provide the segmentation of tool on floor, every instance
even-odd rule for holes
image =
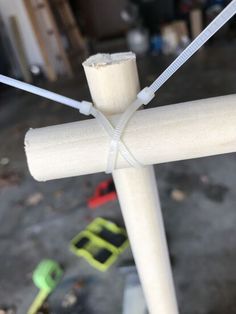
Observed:
[[[33,281],[36,286],[40,290],[34,301],[30,307],[27,313],[28,314],[36,314],[43,304],[47,298],[54,290],[58,284],[62,277],[63,273],[63,271],[58,263],[52,260],[46,259],[40,262],[37,267],[33,273]]]
[[[79,256],[84,258],[94,267],[101,271],[106,271],[117,259],[120,254],[126,249],[128,245],[128,241],[127,236],[125,229],[119,227],[114,223],[99,217],[95,219],[92,223],[88,225],[86,229],[73,238],[70,244],[70,248],[72,252]]]
[[[117,194],[116,192],[114,183],[112,179],[108,179],[110,180],[106,180],[99,183],[95,190],[95,191],[94,195],[90,198],[89,199],[87,203],[88,207],[93,209],[94,208],[98,207],[107,203],[111,201],[113,201],[117,199]]]

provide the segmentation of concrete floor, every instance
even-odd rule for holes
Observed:
[[[18,314],[24,314],[37,291],[31,280],[32,271],[42,258],[54,258],[64,265],[66,272],[65,277],[50,301],[55,313],[118,314],[122,313],[122,302],[125,277],[120,273],[119,266],[133,258],[129,248],[120,258],[118,262],[105,273],[101,273],[89,266],[86,262],[70,253],[68,247],[70,239],[85,227],[92,218],[99,216],[108,217],[123,224],[118,202],[114,202],[92,211],[86,207],[86,200],[98,182],[107,177],[104,173],[43,183],[39,183],[33,180],[28,171],[23,147],[24,135],[28,128],[33,128],[79,120],[81,117],[76,111],[31,95],[10,89],[0,95],[0,162],[4,156],[10,159],[9,165],[0,165],[0,176],[8,179],[9,186],[0,180],[0,222],[0,304],[16,306]],[[181,314],[236,314],[236,209],[236,154],[225,155],[158,165],[156,169],[175,281],[179,305]],[[236,93],[236,65],[235,61],[236,43],[225,42],[220,45],[213,45],[191,59],[158,93],[153,106],[163,105],[196,99]],[[78,99],[90,99],[83,72],[76,79],[47,85],[47,88]],[[139,60],[139,67],[142,86],[148,85],[171,61],[162,57],[149,57]],[[61,304],[63,299],[77,281],[79,284],[78,301],[73,309],[62,309]],[[176,201],[172,194],[178,188],[186,197],[181,201]]]

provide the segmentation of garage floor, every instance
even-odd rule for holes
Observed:
[[[120,257],[117,263],[104,273],[98,272],[81,259],[69,252],[69,240],[85,227],[94,217],[101,216],[123,223],[118,202],[111,203],[95,210],[89,210],[86,206],[86,200],[92,194],[97,183],[108,176],[99,174],[40,183],[33,180],[28,171],[24,151],[24,134],[30,127],[34,128],[74,121],[82,118],[76,111],[34,96],[8,88],[0,97],[0,222],[0,305],[15,306],[18,314],[24,314],[37,292],[31,281],[32,271],[42,258],[53,258],[64,265],[66,271],[63,281],[49,301],[54,313],[121,314],[125,275],[121,273],[120,266],[133,260],[130,248]],[[236,314],[236,174],[236,154],[218,156],[164,164],[155,167],[159,186],[179,305],[181,314]],[[225,42],[220,46],[212,45],[191,59],[158,93],[152,105],[157,106],[191,100],[236,93],[236,43]],[[90,99],[83,72],[80,72],[74,80],[61,81],[44,87],[78,99]],[[149,84],[172,60],[162,57],[148,57],[139,60],[139,68],[142,86]],[[75,305],[65,307],[65,300],[73,288],[77,288]]]

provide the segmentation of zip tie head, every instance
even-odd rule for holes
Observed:
[[[146,87],[140,91],[137,95],[137,98],[142,101],[142,104],[146,105],[155,97],[155,93],[148,87]]]
[[[94,105],[90,102],[86,101],[81,101],[80,104],[79,109],[80,113],[85,115],[89,115],[91,114],[91,110],[93,106]]]

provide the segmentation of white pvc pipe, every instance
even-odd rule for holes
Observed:
[[[178,311],[167,246],[160,203],[158,193],[156,181],[153,166],[148,166],[141,169],[121,169],[114,171],[113,176],[118,194],[119,200],[130,241],[132,250],[150,313],[153,314],[177,314]]]
[[[122,139],[125,144],[136,159],[144,165],[149,165],[159,163],[236,152],[236,134],[235,130],[236,120],[236,95],[229,95],[156,108],[138,111],[129,123]],[[98,122],[94,119],[31,130],[26,134],[25,145],[29,167],[32,175],[39,181],[43,181],[104,171],[106,170],[110,138]],[[129,167],[128,163],[119,155],[117,161],[117,168]],[[115,124],[119,117],[114,117],[110,120]]]
[[[132,250],[139,274],[149,310],[150,314],[176,314],[178,313],[176,300],[166,242],[160,205],[154,173],[153,166],[150,166],[139,169],[132,168],[116,170],[112,173],[116,187]],[[139,86],[135,57],[133,54],[116,54],[112,55],[95,56],[90,58],[84,63],[84,67],[93,101],[98,109],[107,114],[122,112],[135,99]]]

